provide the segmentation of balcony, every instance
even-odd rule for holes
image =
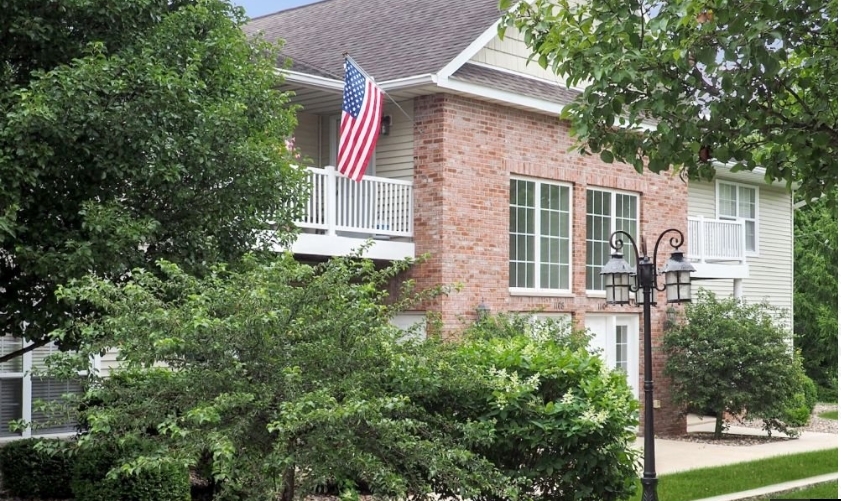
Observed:
[[[302,230],[291,249],[295,254],[318,256],[333,256],[346,255],[357,249],[370,238],[374,243],[362,254],[370,259],[396,260],[415,256],[413,237],[413,188],[411,182],[366,175],[359,183],[339,175],[333,166],[322,168],[307,168],[311,194],[305,207],[302,219],[296,223]]]
[[[746,252],[744,222],[713,219],[707,219],[702,216],[688,218],[688,230],[687,234],[688,246],[687,257],[696,269],[692,276],[699,279],[723,278],[728,279],[741,279],[749,277],[749,269]]]

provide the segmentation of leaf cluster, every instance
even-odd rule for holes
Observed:
[[[170,263],[160,263],[162,275],[136,270],[124,285],[89,277],[59,291],[63,300],[90,304],[105,314],[75,324],[82,340],[79,362],[91,354],[118,347],[122,366],[103,379],[93,378],[82,406],[82,451],[116,441],[121,450],[132,451],[118,471],[139,472],[174,463],[203,472],[213,481],[217,499],[292,499],[326,489],[351,497],[363,492],[396,499],[453,496],[474,499],[624,499],[632,492],[636,457],[630,450],[637,407],[622,375],[607,371],[598,357],[585,351],[586,335],[548,324],[526,331],[516,320],[476,325],[461,342],[408,337],[388,321],[395,312],[440,294],[443,290],[422,291],[400,298],[389,297],[386,287],[410,265],[405,261],[383,268],[356,258],[337,258],[318,265],[303,264],[287,253],[270,262],[249,258],[234,268],[215,266],[210,274],[198,279]]]
[[[766,182],[783,181],[809,198],[832,193],[837,184],[837,1],[801,0],[707,0],[651,1],[598,0],[583,2],[564,0],[538,0],[520,3],[504,17],[499,29],[501,37],[509,27],[519,31],[539,64],[562,77],[570,88],[583,88],[581,94],[562,111],[562,118],[569,119],[581,153],[600,154],[604,162],[616,160],[631,164],[638,172],[678,170],[692,179],[711,179],[716,162],[735,171],[764,167]],[[501,0],[501,8],[508,8],[511,1]]]
[[[794,326],[795,344],[802,352],[804,359],[804,367],[808,375],[821,385],[832,387],[838,386],[832,379],[837,376],[838,342],[838,221],[837,206],[832,206],[829,200],[822,199],[794,211]]]
[[[0,22],[0,210],[0,335],[20,335],[37,341],[67,320],[95,312],[59,304],[54,294],[58,286],[89,273],[114,281],[124,281],[133,267],[153,268],[157,259],[167,259],[194,273],[203,273],[211,264],[234,259],[258,245],[281,241],[296,216],[302,174],[292,167],[283,139],[294,130],[295,116],[287,95],[277,89],[280,81],[274,69],[276,48],[258,39],[249,40],[240,28],[244,20],[242,9],[222,0],[181,1],[133,0],[38,2],[3,1]],[[73,339],[61,339],[65,347],[73,346]]]

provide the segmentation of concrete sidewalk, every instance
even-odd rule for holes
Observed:
[[[838,434],[803,432],[798,439],[771,442],[766,444],[752,445],[721,445],[662,439],[655,439],[655,455],[656,471],[658,475],[706,467],[718,466],[782,455],[836,448],[838,447]],[[709,417],[702,419],[691,414],[687,419],[689,432],[714,430],[714,419]],[[731,426],[728,433],[751,435],[765,435],[764,430],[735,426]],[[640,436],[635,443],[636,448],[643,449],[643,440]],[[774,432],[775,437],[785,435]]]

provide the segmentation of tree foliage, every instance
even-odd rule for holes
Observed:
[[[92,302],[105,315],[77,323],[84,341],[78,354],[58,354],[60,359],[86,364],[87,355],[118,346],[123,365],[103,380],[92,375],[81,416],[86,432],[79,443],[82,451],[117,441],[128,453],[119,471],[140,472],[171,464],[190,466],[214,479],[217,499],[294,499],[324,489],[349,496],[364,491],[390,499],[435,495],[468,499],[621,500],[633,494],[636,456],[631,449],[636,404],[622,374],[609,372],[598,356],[587,353],[581,336],[558,335],[550,328],[528,333],[511,328],[505,336],[471,334],[467,341],[418,340],[388,323],[392,313],[442,291],[434,290],[390,299],[385,286],[408,265],[401,263],[378,270],[371,261],[340,258],[315,266],[296,262],[290,254],[263,265],[251,258],[233,270],[218,267],[207,277],[197,278],[168,263],[161,263],[167,279],[138,270],[129,283],[119,284],[90,277],[59,293],[70,302]]]
[[[837,376],[838,336],[838,223],[837,206],[833,205],[826,198],[794,211],[794,324],[795,344],[803,354],[805,370],[809,376],[823,386],[834,386],[838,383],[832,379]]]
[[[691,412],[715,411],[716,417],[715,437],[720,438],[725,427],[724,414],[762,419],[785,430],[784,416],[787,407],[801,389],[800,374],[792,361],[788,332],[781,325],[782,315],[768,304],[748,304],[734,298],[717,298],[711,293],[702,289],[696,301],[686,307],[682,321],[666,332],[663,345],[668,357],[665,372],[672,382],[672,394],[676,402]]]
[[[540,65],[562,76],[569,87],[583,87],[583,91],[561,114],[569,120],[583,152],[599,154],[605,162],[616,160],[632,164],[641,173],[646,166],[653,172],[681,169],[692,179],[713,177],[715,161],[739,170],[764,167],[766,180],[796,183],[806,200],[832,191],[837,184],[837,18],[837,0],[703,0],[654,1],[596,0],[581,2],[569,0],[538,0],[521,3],[504,18],[499,34],[509,27],[519,29]],[[501,0],[501,7],[509,7],[510,0]]]
[[[40,342],[70,317],[91,313],[54,300],[57,286],[89,273],[118,282],[134,267],[153,268],[158,258],[176,262],[189,272],[200,272],[212,263],[234,259],[261,242],[277,240],[273,232],[256,233],[273,221],[286,231],[293,219],[299,175],[290,166],[284,139],[295,127],[295,116],[284,93],[278,91],[273,47],[257,40],[250,42],[240,28],[244,20],[243,10],[223,0],[174,0],[32,1],[14,0],[1,2],[0,31],[0,201],[0,335],[21,335]],[[64,346],[73,346],[73,340],[64,338]]]

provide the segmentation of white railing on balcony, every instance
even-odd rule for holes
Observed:
[[[745,230],[744,221],[738,221],[711,219],[706,219],[702,216],[688,218],[688,258],[695,261],[706,262],[713,262],[736,261],[742,263],[746,261],[745,248]]]
[[[307,168],[311,190],[311,194],[302,219],[296,223],[301,227],[322,230],[328,235],[334,235],[338,232],[359,233],[374,236],[409,237],[413,236],[413,194],[411,182],[366,175],[359,183],[339,175],[333,166],[322,168]]]

